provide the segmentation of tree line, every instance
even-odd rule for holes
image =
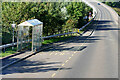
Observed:
[[[24,21],[36,18],[42,22],[43,22],[43,34],[44,36],[56,34],[55,33],[66,31],[74,28],[79,28],[85,24],[88,20],[84,20],[83,17],[88,16],[90,11],[92,12],[92,9],[84,3],[82,2],[3,2],[2,5],[2,36],[3,44],[8,43],[10,43],[12,40],[12,29],[11,25],[13,22],[14,20],[15,24],[19,24]]]
[[[115,7],[120,8],[120,1],[118,2],[116,2],[113,0],[113,2],[103,2],[106,4],[112,7]]]

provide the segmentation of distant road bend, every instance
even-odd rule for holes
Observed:
[[[99,6],[97,1],[92,1],[94,2],[89,2],[95,7],[98,12],[97,16],[96,16],[94,24],[92,25],[91,26],[90,30],[86,32],[83,36],[79,36],[70,40],[72,40],[70,43],[69,41],[64,44],[57,46],[54,47],[41,52],[14,65],[9,67],[4,70],[3,69],[3,73],[2,77],[5,78],[118,78],[118,29],[119,31],[118,24],[118,16],[116,12],[113,9],[102,3],[101,2]],[[91,36],[90,34],[92,29],[95,29]]]

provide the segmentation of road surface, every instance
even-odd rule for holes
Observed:
[[[4,70],[3,69],[3,73],[2,77],[5,78],[118,78],[118,29],[119,31],[118,24],[118,15],[109,7],[101,3],[102,4],[98,5],[97,2],[91,2],[91,4],[95,6],[98,12],[97,16],[95,20],[95,24],[91,26],[90,30],[84,34],[83,36],[79,36],[73,39],[70,39],[73,41],[69,42],[69,40],[64,44],[48,49],[35,55],[8,68]],[[91,30],[94,29],[94,31],[91,35]]]

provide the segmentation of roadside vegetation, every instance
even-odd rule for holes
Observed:
[[[87,20],[85,20],[82,18],[89,15],[89,12],[92,12],[92,9],[85,4],[86,3],[80,2],[47,2],[3,2],[2,5],[2,44],[12,43],[12,29],[11,24],[12,24],[14,20],[16,24],[20,24],[20,23],[25,21],[28,20],[36,18],[37,19],[43,22],[43,36],[46,36],[61,33],[67,32],[68,30],[72,30],[74,28],[79,28],[81,27],[88,22],[88,18]],[[17,27],[15,30],[15,34],[17,31]],[[15,36],[15,40],[16,42],[16,38]]]
[[[112,7],[118,14],[120,17],[120,1],[118,2],[114,2],[115,1],[113,0],[113,2],[103,2],[103,3],[107,4],[107,5]]]

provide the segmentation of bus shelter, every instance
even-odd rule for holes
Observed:
[[[35,52],[39,49],[40,49],[40,48],[42,45],[42,36],[43,26],[43,22],[40,21],[36,19],[31,19],[33,20],[30,20],[23,22],[18,25],[18,32],[17,43],[17,47],[18,51],[20,51],[27,48],[31,47],[32,51]],[[32,34],[32,37],[30,37],[30,34]],[[32,44],[32,46],[29,45]]]

